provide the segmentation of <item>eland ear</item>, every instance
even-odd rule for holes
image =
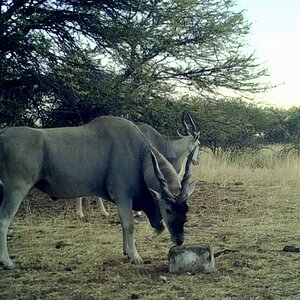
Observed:
[[[189,188],[187,194],[188,192],[188,197],[194,192],[196,185],[197,181],[195,180],[194,180],[189,184]]]
[[[168,206],[168,200],[164,199],[159,192],[156,191],[150,188],[148,188],[153,198],[157,203],[160,210],[161,210]]]
[[[190,195],[194,192],[196,184],[196,182],[198,181],[194,180],[190,183],[186,182],[185,185],[180,194],[180,202],[186,202]]]
[[[160,207],[165,207],[166,205],[170,205],[173,201],[169,199],[165,199],[160,193],[148,187],[148,189],[150,192],[152,196],[157,202]]]
[[[195,133],[195,138],[194,136],[195,140],[200,140],[200,131],[196,132]]]
[[[155,200],[159,202],[160,200],[161,202],[161,197],[160,193],[159,193],[156,191],[150,188],[148,188],[152,196]]]

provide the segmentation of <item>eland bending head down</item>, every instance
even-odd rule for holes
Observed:
[[[163,220],[170,232],[172,240],[177,244],[182,244],[184,240],[183,227],[186,220],[187,206],[186,200],[193,190],[196,183],[189,184],[191,158],[195,154],[191,152],[187,160],[186,169],[182,182],[178,179],[178,175],[173,167],[156,149],[152,147],[136,125],[129,121],[116,117],[99,117],[85,125],[76,127],[37,129],[26,127],[7,128],[0,130],[0,264],[7,269],[13,269],[13,264],[8,254],[7,243],[7,232],[10,224],[21,202],[31,188],[35,187],[46,193],[52,198],[73,198],[92,195],[105,198],[116,204],[123,231],[123,250],[133,263],[142,263],[142,259],[136,249],[134,238],[134,226],[132,210],[142,210],[147,215],[152,226],[158,231],[163,231]]]
[[[152,151],[151,154],[153,164],[156,177],[158,179],[160,186],[160,193],[150,188],[149,189],[157,203],[158,203],[160,212],[165,223],[171,235],[171,238],[174,244],[179,245],[184,244],[184,224],[186,223],[187,219],[186,215],[188,211],[187,199],[191,194],[194,190],[196,181],[193,181],[190,185],[189,180],[191,176],[190,167],[191,161],[195,151],[196,151],[196,147],[189,155],[186,164],[185,173],[180,185],[180,189],[172,193],[169,188],[167,181],[164,176],[160,170],[157,160]]]

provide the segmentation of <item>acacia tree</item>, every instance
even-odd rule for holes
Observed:
[[[110,42],[105,39],[109,31],[108,26],[100,22],[93,10],[108,14],[112,14],[116,7],[126,7],[126,1],[70,1],[19,0],[15,1],[0,1],[0,91],[1,103],[0,109],[2,124],[33,122],[35,118],[40,118],[47,112],[66,104],[66,109],[74,108],[80,94],[85,89],[74,85],[73,75],[80,69],[82,73],[89,71],[96,76],[103,71],[96,64],[90,54],[89,40],[97,39],[98,43],[102,43],[104,48]],[[68,69],[72,69],[72,73],[68,73]]]
[[[258,92],[268,88],[257,80],[266,74],[266,70],[257,63],[254,55],[244,52],[249,25],[244,18],[243,12],[236,9],[233,0],[122,0],[90,1],[76,0],[18,0],[16,1],[0,1],[0,110],[2,125],[21,123],[33,123],[38,118],[42,124],[56,125],[59,119],[61,125],[86,121],[96,115],[112,113],[137,120],[152,117],[156,105],[160,102],[161,112],[167,109],[168,105],[176,99],[178,93],[191,90],[203,97],[216,97],[225,92]]]

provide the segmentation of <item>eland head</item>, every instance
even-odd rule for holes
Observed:
[[[192,149],[196,147],[196,150],[192,158],[192,163],[195,165],[199,164],[198,153],[199,155],[200,139],[200,131],[198,131],[196,125],[191,116],[187,111],[184,111],[181,121],[184,128],[184,135],[183,135],[178,132],[179,136],[188,138],[191,141],[190,146],[190,151],[192,151]],[[186,118],[188,118],[192,126],[192,130],[191,130],[186,122]]]
[[[170,233],[173,243],[177,245],[182,245],[184,242],[184,225],[187,221],[187,217],[188,207],[187,200],[193,191],[194,191],[196,182],[194,181],[189,184],[189,180],[191,176],[190,167],[193,156],[197,149],[196,146],[193,151],[189,155],[186,164],[185,169],[185,173],[181,182],[179,191],[175,193],[170,191],[168,184],[165,178],[160,169],[156,158],[153,152],[151,150],[151,156],[154,168],[155,175],[159,182],[160,190],[159,192],[149,189],[156,201],[157,201],[162,218],[166,225]]]

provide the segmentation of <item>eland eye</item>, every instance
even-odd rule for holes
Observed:
[[[170,209],[167,208],[166,211],[167,214],[171,215],[172,214]]]

